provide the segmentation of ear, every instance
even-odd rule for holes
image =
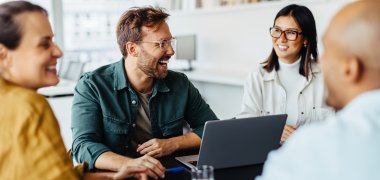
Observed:
[[[7,54],[7,50],[6,47],[2,44],[0,44],[0,60],[6,59],[5,58]]]
[[[9,63],[8,61],[10,60],[7,60],[8,49],[2,44],[0,44],[0,76],[4,71],[4,69],[7,69]]]
[[[345,74],[349,81],[353,83],[357,83],[358,82],[362,79],[364,71],[364,66],[362,62],[359,58],[355,57],[350,57],[352,58],[347,59],[345,65]]]
[[[0,63],[3,67],[6,63],[7,65],[8,48],[7,48],[2,44],[0,44]]]
[[[305,39],[303,43],[304,47],[307,47],[309,45],[308,40]]]
[[[127,42],[125,45],[125,47],[127,51],[128,55],[130,55],[134,57],[137,57],[138,56],[138,52],[137,50],[138,48],[135,43],[131,42]]]

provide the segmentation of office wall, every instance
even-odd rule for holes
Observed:
[[[292,1],[270,2],[263,2],[255,4],[238,7],[221,7],[213,9],[203,10],[195,10],[194,12],[180,13],[172,13],[168,21],[173,35],[194,34],[198,35],[197,60],[195,66],[218,66],[219,68],[236,69],[243,71],[249,71],[265,58],[267,57],[271,50],[271,39],[269,33],[269,27],[272,26],[275,15],[281,8],[291,3],[295,3],[304,5],[311,9],[316,19],[318,35],[321,37],[323,32],[327,26],[331,17],[335,14],[338,9],[349,2],[349,0],[342,1],[338,0],[325,0],[313,1]],[[172,61],[172,67],[182,62]],[[320,42],[319,47],[322,47]]]
[[[221,7],[216,9],[200,10],[194,10],[194,12],[179,13],[172,12],[168,20],[173,35],[198,34],[197,60],[194,66],[199,66],[206,67],[201,73],[197,72],[200,68],[197,68],[193,75],[188,74],[200,91],[219,117],[223,119],[234,117],[240,108],[242,94],[243,90],[242,83],[226,83],[235,79],[241,81],[250,70],[257,65],[257,63],[267,57],[271,49],[271,39],[269,35],[269,27],[272,26],[274,16],[284,6],[291,3],[296,3],[305,5],[311,9],[315,16],[317,24],[317,28],[320,38],[322,33],[325,29],[330,19],[336,12],[341,7],[350,1],[319,0],[319,1],[307,0],[303,1],[269,2],[263,2],[258,4],[246,5],[243,7]],[[71,110],[70,108],[72,99],[68,98],[48,99],[56,114],[61,126],[61,131],[67,148],[71,148],[71,141],[70,118]],[[183,61],[179,62],[171,61],[169,66],[186,65]],[[213,68],[227,69],[229,71],[208,70],[207,67]],[[104,64],[96,64],[92,69]],[[208,77],[208,79],[202,79],[202,77]]]

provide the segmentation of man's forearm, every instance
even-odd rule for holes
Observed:
[[[118,171],[122,165],[126,161],[130,160],[131,158],[126,157],[112,152],[110,151],[106,151],[108,152],[103,153],[99,156],[95,162],[95,167],[98,169],[109,170],[114,171]]]
[[[175,143],[178,147],[177,150],[190,149],[195,148],[199,148],[201,142],[201,138],[196,134],[194,132],[190,132],[185,134],[184,135],[171,138],[170,139],[175,142]]]
[[[116,171],[120,172],[115,175],[119,177],[118,179],[128,176],[129,177],[134,174],[138,173],[142,173],[153,178],[153,179],[157,179],[158,177],[163,178],[165,177],[165,169],[159,161],[147,155],[140,157],[135,159],[119,155],[110,151],[107,151],[99,156],[95,162],[95,168],[100,169]],[[128,171],[130,172],[125,172]],[[104,174],[107,175],[109,174]]]

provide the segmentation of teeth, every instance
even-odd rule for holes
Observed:
[[[279,49],[281,50],[285,50],[289,47],[288,46],[282,45],[278,45]]]
[[[56,66],[54,65],[50,65],[52,66],[48,66],[47,69],[50,70],[56,70]]]
[[[166,64],[170,61],[167,60],[160,60],[159,63]]]

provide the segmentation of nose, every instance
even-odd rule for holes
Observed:
[[[53,52],[52,53],[54,57],[58,58],[62,57],[63,53],[60,48],[59,48],[57,44],[54,43]]]
[[[286,42],[287,40],[285,32],[282,32],[279,38],[278,39],[282,42]]]
[[[170,44],[168,44],[166,52],[166,54],[171,56],[175,54],[175,52],[173,46]]]

